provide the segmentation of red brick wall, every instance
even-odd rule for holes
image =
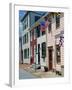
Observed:
[[[32,53],[31,64],[35,63],[34,62],[34,45],[37,45],[37,39],[34,39],[34,30],[32,30],[32,41],[30,41],[30,46],[32,49]]]

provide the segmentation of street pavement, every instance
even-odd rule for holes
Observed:
[[[38,77],[34,76],[29,72],[28,72],[21,68],[19,68],[19,79],[34,79]]]
[[[63,77],[65,75],[61,75],[55,74],[57,73],[52,71],[44,72],[45,71],[41,69],[37,69],[35,72],[35,69],[31,67],[31,65],[24,64],[20,64],[19,67],[20,71],[19,69],[19,78],[22,79],[26,79],[39,78],[50,78],[59,77]]]

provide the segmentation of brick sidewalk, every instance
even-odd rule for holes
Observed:
[[[19,68],[21,68],[27,71],[33,73],[31,72],[35,72],[35,71],[32,67],[32,65],[28,64],[19,64]]]
[[[59,77],[64,77],[59,75],[58,75],[54,72],[51,71],[45,72],[40,69],[37,69],[35,72],[35,69],[31,68],[31,65],[27,64],[20,64],[19,67],[27,71],[40,78],[46,78]]]

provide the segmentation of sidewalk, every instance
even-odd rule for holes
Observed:
[[[40,78],[47,78],[60,77],[64,77],[62,76],[61,76],[52,71],[45,72],[40,69],[38,69],[35,71],[36,70],[32,68],[31,65],[27,64],[20,64],[19,67],[27,71]]]

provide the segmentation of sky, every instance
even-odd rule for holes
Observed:
[[[21,20],[25,14],[25,11],[23,10],[19,10],[19,20]]]
[[[20,21],[23,17],[25,15],[25,11],[23,10],[19,10],[19,36],[21,36],[23,27],[22,23]]]

